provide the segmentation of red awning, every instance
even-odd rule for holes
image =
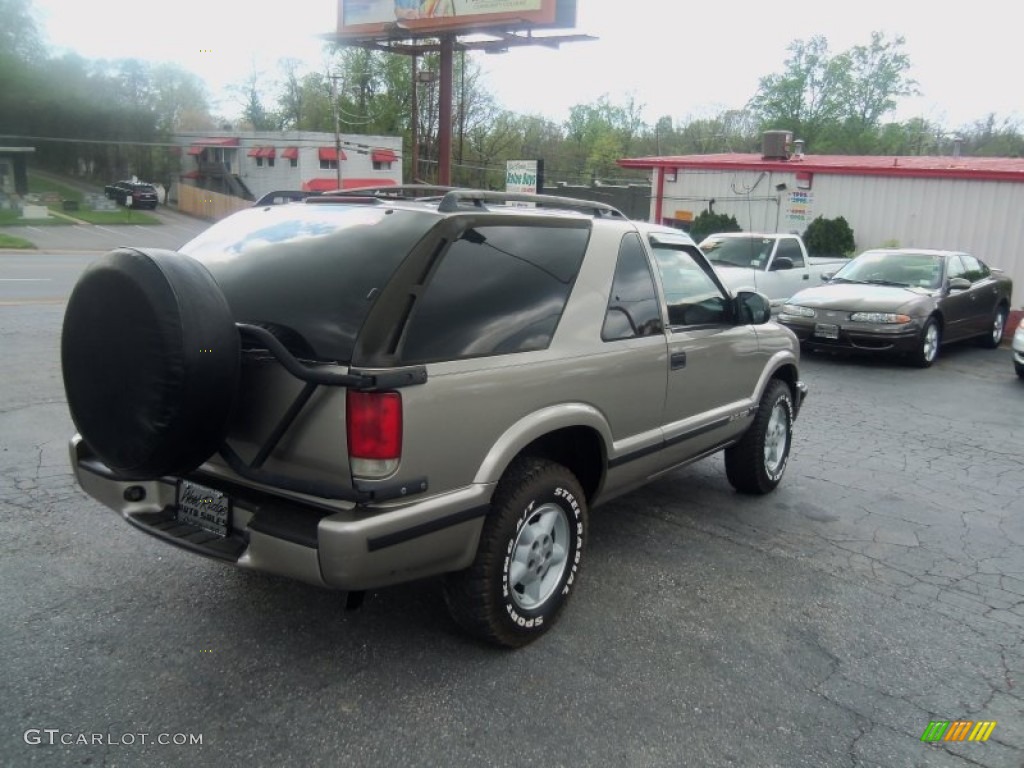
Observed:
[[[298,147],[286,147],[282,153],[282,158],[290,160],[297,160],[298,158],[299,151]]]
[[[321,147],[318,151],[320,161],[335,161],[339,159],[338,151],[333,147]],[[347,158],[344,150],[340,150],[340,160],[346,160]]]
[[[248,151],[247,156],[250,157],[262,157],[262,153],[263,149],[260,147],[253,147]]]
[[[342,189],[354,189],[364,187],[368,187],[391,186],[397,184],[393,180],[385,179],[347,178],[342,180]],[[302,191],[319,192],[330,192],[338,189],[337,179],[316,178],[304,182],[302,186]]]
[[[187,151],[189,155],[195,156],[199,155],[203,151],[203,147],[198,145],[191,145]]]
[[[238,147],[240,144],[240,139],[235,137],[217,137],[215,138],[208,138],[197,140],[194,144],[202,146]]]
[[[374,149],[371,153],[372,162],[394,162],[397,158],[395,152],[389,149]]]
[[[302,190],[310,192],[323,192],[332,191],[338,189],[338,184],[336,179],[328,179],[319,178],[306,181],[302,185]]]
[[[276,158],[276,148],[272,147],[265,147],[261,149],[261,157],[273,159]]]

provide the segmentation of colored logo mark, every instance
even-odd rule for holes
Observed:
[[[998,721],[931,721],[921,736],[921,741],[926,742],[951,741],[974,741],[983,742],[988,740]]]

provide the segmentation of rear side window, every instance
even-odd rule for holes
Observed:
[[[794,268],[801,268],[805,266],[804,262],[803,253],[798,243],[792,239],[780,239],[775,256],[776,260],[781,257],[785,257],[790,259]]]
[[[661,311],[648,260],[638,235],[628,233],[621,242],[609,303],[602,330],[602,340],[609,341],[646,336],[662,333]]]
[[[465,231],[442,256],[430,277],[410,316],[399,353],[406,364],[504,354],[544,349],[549,346],[583,259],[589,236],[589,227],[519,226],[478,226]]]
[[[990,275],[990,269],[977,259],[967,254],[961,254],[960,256],[965,268],[965,272],[964,277],[972,282],[977,282],[986,278]]]

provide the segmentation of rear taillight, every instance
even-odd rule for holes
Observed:
[[[348,447],[352,476],[367,478],[380,478],[388,476],[397,470],[400,461],[402,444],[402,406],[401,395],[396,392],[357,392],[350,389],[347,393],[346,412]]]

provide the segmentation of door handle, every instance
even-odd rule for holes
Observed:
[[[675,352],[670,355],[670,366],[672,370],[680,369],[686,367],[687,355],[685,351],[681,352]]]
[[[809,274],[807,273],[805,273],[802,279],[806,281],[807,280],[809,280]]]

